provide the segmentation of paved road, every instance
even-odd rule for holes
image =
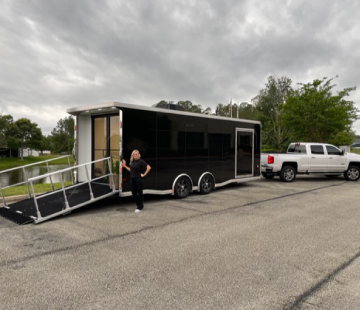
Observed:
[[[183,201],[168,197],[146,196],[145,212],[135,213],[132,200],[113,197],[75,211],[71,214],[41,224],[18,226],[0,217],[0,309],[360,309],[360,182],[345,182],[343,178],[308,177],[304,176],[289,184],[274,180],[264,180],[222,188],[206,196],[194,194]]]

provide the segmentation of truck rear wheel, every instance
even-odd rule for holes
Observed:
[[[280,179],[284,182],[291,182],[295,179],[296,175],[296,171],[295,171],[294,167],[290,166],[287,166],[283,167],[280,173]]]
[[[347,171],[344,172],[344,176],[346,180],[351,181],[357,181],[359,179],[360,175],[360,171],[359,167],[355,166],[350,166]]]

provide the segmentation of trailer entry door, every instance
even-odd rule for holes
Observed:
[[[236,154],[235,169],[235,177],[246,177],[254,175],[254,130],[248,129],[241,129],[237,128],[236,131],[236,139],[235,143],[236,147],[235,150]]]
[[[112,160],[112,164],[119,160],[119,142],[120,138],[119,121],[119,115],[107,115],[105,116],[97,116],[93,118],[93,160],[95,160],[110,156],[111,156]],[[99,163],[94,164],[93,175],[96,177],[104,174],[105,165],[100,161]]]

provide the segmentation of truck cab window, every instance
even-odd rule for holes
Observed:
[[[324,150],[322,145],[312,145],[310,146],[311,152],[311,154],[315,154],[322,155],[324,154]]]
[[[333,146],[327,145],[326,146],[326,147],[328,155],[342,155],[342,152],[338,149]]]

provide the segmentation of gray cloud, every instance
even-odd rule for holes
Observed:
[[[269,75],[291,77],[295,87],[297,82],[307,83],[316,78],[340,76],[335,81],[339,89],[359,85],[360,75],[356,70],[360,55],[359,23],[357,14],[360,8],[359,1],[270,1],[195,1],[191,0],[161,1],[69,1],[39,0],[17,1],[3,0],[0,16],[0,93],[0,110],[17,118],[26,117],[39,124],[45,134],[50,133],[59,119],[66,116],[66,108],[111,101],[150,105],[162,100],[190,100],[195,104],[214,109],[217,103],[228,103],[231,97],[238,101],[250,101],[263,87]],[[354,91],[351,98],[360,108],[360,95]],[[353,127],[360,133],[360,122]]]

